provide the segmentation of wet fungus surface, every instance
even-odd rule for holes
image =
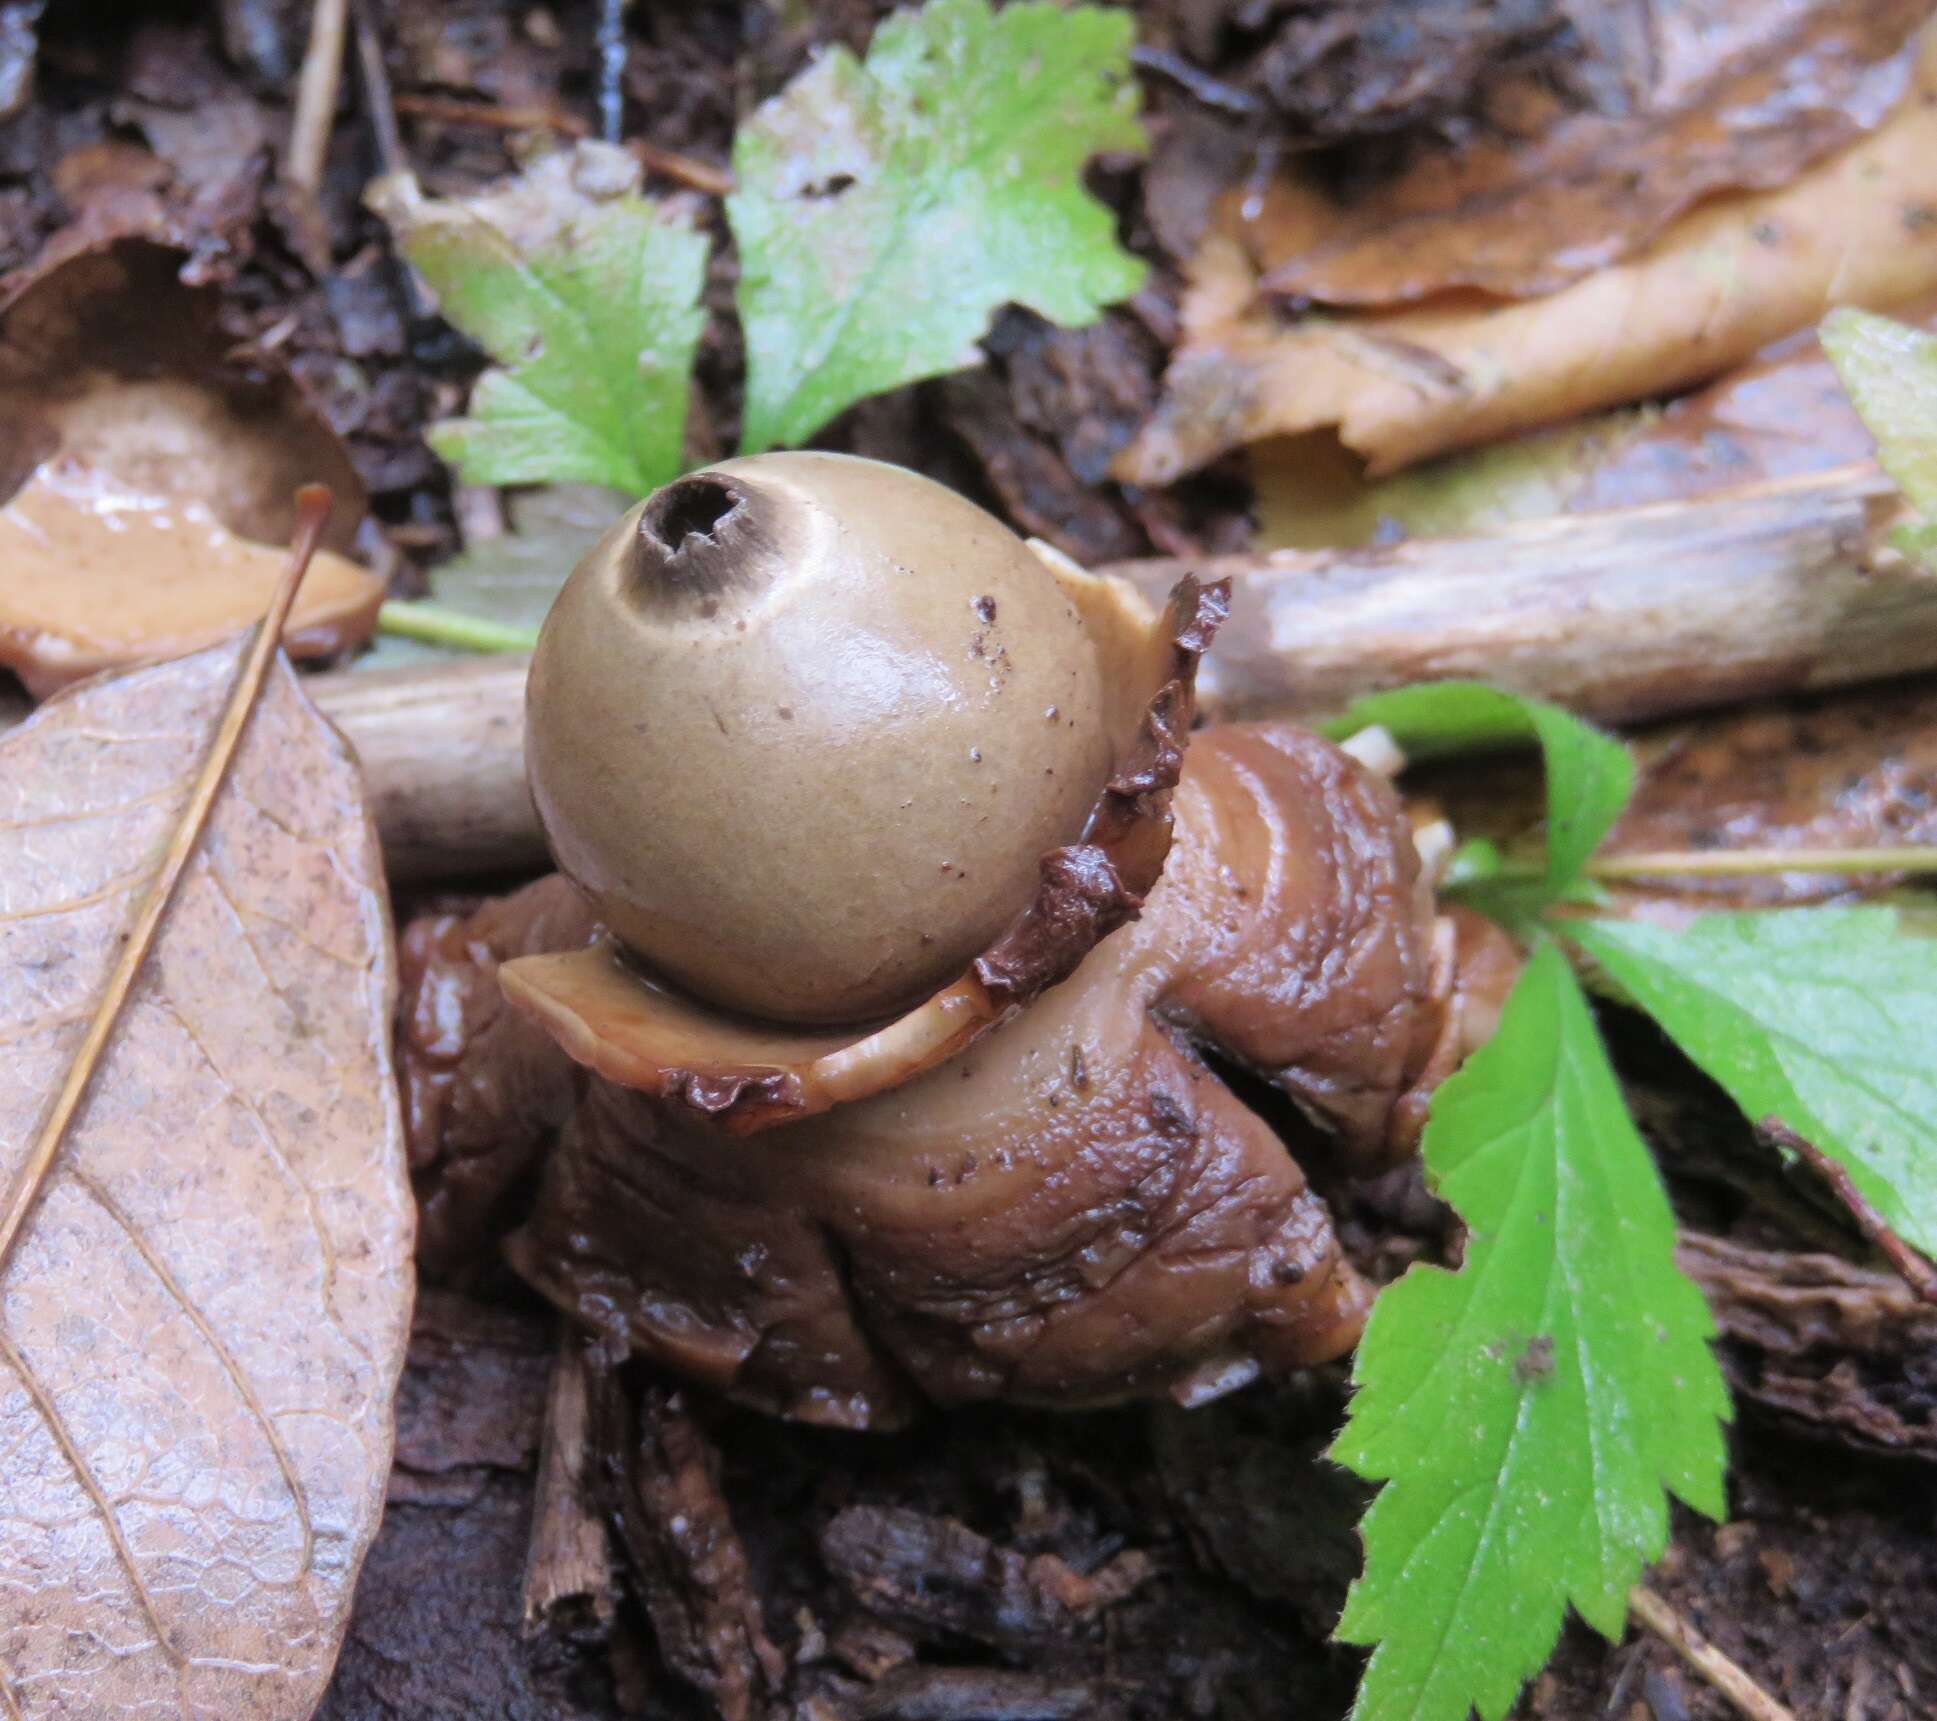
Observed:
[[[1291,724],[1218,725],[1190,735],[1192,672],[1221,611],[1221,595],[1184,583],[1166,612],[1003,535],[971,564],[954,559],[1001,528],[923,479],[833,456],[737,460],[671,487],[627,517],[568,586],[533,682],[533,785],[564,872],[467,917],[421,919],[407,934],[402,1051],[428,1270],[447,1271],[509,1223],[513,1265],[556,1304],[615,1341],[763,1410],[843,1427],[896,1425],[926,1400],[1094,1404],[1154,1393],[1194,1401],[1349,1349],[1371,1300],[1286,1141],[1307,1142],[1341,1173],[1383,1167],[1415,1145],[1426,1093],[1483,1030],[1514,965],[1502,934],[1437,911],[1400,802],[1383,776]],[[796,754],[732,769],[734,725],[800,734],[808,668],[784,644],[790,627],[853,653],[853,636],[919,627],[977,584],[997,617],[1041,615],[1056,649],[1041,662],[1083,701],[1071,741],[1035,752],[983,713],[1000,787],[1033,761],[1087,774],[1078,802],[1050,796],[974,835],[989,853],[1028,844],[1000,899],[963,913],[899,899],[895,869],[924,843],[966,843],[943,807],[914,832],[890,817],[937,735],[959,747],[957,704],[821,742],[818,782]],[[752,497],[772,467],[831,514],[816,574],[766,541]],[[753,901],[761,960],[785,1012],[749,1013],[748,966],[685,936],[729,899]],[[678,737],[625,802],[616,798],[621,705]],[[881,572],[927,557],[934,589],[880,601]],[[665,857],[692,834],[665,831],[697,803],[706,834],[670,881]],[[1269,1122],[1219,1072],[1243,1072],[1283,1096]],[[828,941],[858,900],[873,940],[858,954]],[[1019,630],[996,637],[1023,677],[1042,642]],[[873,573],[838,603],[819,590],[873,559]],[[874,843],[841,843],[842,819],[880,818]],[[610,616],[615,602],[654,612],[629,640]],[[694,590],[718,595],[718,614],[691,620]],[[901,1012],[845,1017],[857,996]],[[742,715],[785,699],[794,720]],[[642,577],[691,588],[637,596]],[[803,989],[776,971],[805,954]],[[864,511],[884,486],[900,513]],[[896,941],[932,923],[934,946]],[[771,901],[749,879],[794,885]]]

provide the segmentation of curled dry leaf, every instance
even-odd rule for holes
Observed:
[[[325,482],[343,500],[326,541],[346,549],[362,510],[362,490],[340,442],[284,374],[238,364],[217,322],[213,295],[180,284],[180,253],[145,241],[122,240],[68,259],[20,285],[0,308],[0,591],[0,660],[41,693],[108,666],[174,655],[210,644],[261,614],[281,566],[282,554],[259,546],[287,542],[293,522],[289,499],[304,482]],[[380,581],[340,557],[320,556],[299,597],[287,646],[299,655],[334,654],[369,636],[382,595]]]
[[[1384,479],[1367,480],[1361,463],[1328,431],[1268,440],[1251,452],[1258,516],[1256,549],[1347,547],[1494,530],[1512,522],[1698,497],[1717,491],[1851,465],[1869,458],[1875,445],[1812,330],[1788,336],[1708,385],[1661,408],[1622,409],[1431,461]],[[1937,299],[1926,297],[1894,314],[1919,328],[1937,326]]]
[[[1778,190],[1712,200],[1671,224],[1645,251],[1544,298],[1508,304],[1461,294],[1391,312],[1282,321],[1261,302],[1256,270],[1228,223],[1212,230],[1192,264],[1183,341],[1167,375],[1165,402],[1113,467],[1124,481],[1154,485],[1168,482],[1240,444],[1332,426],[1375,472],[1705,380],[1817,318],[1833,304],[1895,305],[1937,287],[1937,38],[1930,39],[1909,95],[1879,130]]]
[[[391,1401],[409,1323],[412,1225],[387,1027],[395,976],[379,855],[353,761],[278,659],[88,1092],[0,1277],[0,1572],[0,1673],[10,1714],[307,1717],[334,1661],[354,1581],[380,1512],[391,1447]],[[68,1067],[190,792],[243,651],[234,643],[59,695],[0,744],[0,1133],[11,1181]]]
[[[1677,5],[1654,0],[1636,88],[1616,102],[1581,109],[1556,87],[1548,66],[1499,79],[1486,91],[1478,123],[1453,146],[1421,151],[1393,176],[1331,189],[1300,165],[1272,183],[1256,218],[1238,228],[1269,292],[1342,305],[1392,305],[1467,286],[1512,298],[1547,292],[1631,254],[1694,203],[1719,191],[1779,187],[1820,157],[1874,129],[1904,91],[1910,71],[1912,32],[1930,16],[1925,0],[1701,0]]]

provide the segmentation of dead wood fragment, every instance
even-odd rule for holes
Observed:
[[[1343,551],[1280,551],[1258,555],[1118,563],[1107,569],[1153,588],[1185,566],[1232,583],[1232,614],[1220,646],[1203,667],[1204,702],[1221,715],[1334,713],[1363,693],[1418,681],[1473,676],[1613,722],[1924,670],[1937,665],[1937,580],[1910,565],[1883,542],[1896,505],[1873,467],[1856,466],[1689,501],[1517,524],[1486,535]]]
[[[1792,1429],[1867,1451],[1937,1462],[1937,1314],[1893,1274],[1856,1266],[1835,1254],[1762,1249],[1697,1232],[1683,1232],[1677,1261],[1701,1287],[1722,1332],[1721,1357],[1735,1395],[1763,1408]]]
[[[523,1621],[527,1637],[558,1626],[573,1635],[604,1632],[612,1623],[616,1602],[607,1529],[595,1508],[586,1339],[574,1332],[561,1330],[550,1380],[536,1486],[532,1530],[523,1588]]]
[[[1765,1692],[1739,1665],[1720,1652],[1669,1603],[1644,1586],[1637,1586],[1630,1594],[1630,1610],[1635,1618],[1670,1644],[1704,1679],[1721,1692],[1747,1721],[1797,1721],[1792,1711]]]
[[[616,1520],[635,1586],[654,1631],[660,1655],[674,1672],[712,1698],[724,1721],[760,1721],[785,1680],[786,1661],[766,1634],[746,1552],[722,1491],[720,1451],[691,1414],[686,1396],[649,1381],[629,1407],[618,1383],[609,1376],[593,1385],[601,1450],[617,1456]]]
[[[1123,1712],[1108,1700],[1101,1683],[1089,1679],[990,1668],[916,1666],[893,1671],[860,1699],[855,1712],[860,1721],[1077,1721],[1104,1721]]]
[[[1133,1548],[1116,1555],[1091,1574],[1080,1573],[1054,1554],[1030,1555],[996,1544],[958,1521],[908,1508],[852,1506],[837,1514],[821,1533],[820,1550],[831,1572],[867,1611],[891,1624],[925,1635],[940,1633],[1006,1648],[1067,1636],[1130,1596],[1155,1574],[1149,1555]]]

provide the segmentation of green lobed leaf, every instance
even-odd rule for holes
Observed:
[[[1725,1386],[1707,1343],[1714,1329],[1700,1292],[1674,1266],[1675,1224],[1651,1157],[1630,1120],[1582,992],[1556,945],[1543,940],[1508,1000],[1498,1032],[1436,1095],[1423,1149],[1428,1176],[1469,1227],[1462,1270],[1416,1266],[1379,1296],[1357,1355],[1351,1416],[1332,1456],[1383,1488],[1362,1525],[1367,1557],[1338,1629],[1344,1640],[1373,1647],[1354,1721],[1464,1721],[1471,1707],[1493,1721],[1551,1652],[1567,1602],[1610,1638],[1622,1631],[1628,1591],[1667,1540],[1667,1490],[1713,1517],[1723,1513]]]
[[[467,416],[438,425],[429,435],[433,447],[473,483],[588,483],[642,496],[679,473],[691,373],[704,318],[698,304],[709,249],[705,236],[673,223],[635,190],[637,164],[615,166],[599,146],[582,145],[533,165],[522,181],[471,202],[395,197],[385,211],[409,260],[436,293],[447,318],[486,349],[498,365],[478,380]]]
[[[1410,758],[1420,760],[1535,742],[1543,753],[1547,801],[1547,856],[1544,876],[1536,889],[1494,881],[1485,865],[1471,865],[1458,893],[1473,905],[1517,925],[1551,902],[1571,899],[1584,864],[1616,822],[1632,791],[1635,765],[1622,743],[1557,706],[1469,681],[1448,681],[1408,687],[1363,698],[1319,729],[1336,740],[1375,725],[1386,728]]]
[[[1832,310],[1820,326],[1820,340],[1855,408],[1878,445],[1878,461],[1914,507],[1926,515],[1937,514],[1937,337],[1889,318],[1848,306]],[[1928,536],[1912,534],[1902,544],[1907,553],[1929,555]]]
[[[1892,908],[1866,907],[1706,914],[1675,930],[1637,923],[1595,922],[1570,926],[1569,935],[1755,1120],[1774,1114],[1847,1169],[1857,1187],[1899,1234],[1924,1251],[1937,1253],[1937,969],[1929,944],[1910,934]]]
[[[898,13],[878,27],[864,65],[843,48],[827,52],[739,130],[734,152],[737,191],[726,202],[740,256],[739,308],[746,336],[748,370],[744,451],[800,442],[857,399],[971,364],[994,309],[1016,301],[1063,325],[1084,325],[1141,285],[1145,267],[1117,243],[1113,214],[1082,188],[1081,169],[1097,151],[1144,148],[1129,60],[1136,22],[1130,10],[1015,0],[996,14],[985,0],[933,0],[919,11]]]

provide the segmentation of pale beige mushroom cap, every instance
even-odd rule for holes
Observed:
[[[902,468],[837,454],[781,453],[728,461],[680,479],[626,514],[575,570],[546,622],[527,691],[529,780],[553,853],[619,938],[656,973],[713,1004],[779,1022],[844,1023],[886,1015],[928,996],[960,975],[1032,902],[1043,854],[1079,840],[1118,755],[1102,650],[1061,580],[999,521],[942,486]]]

